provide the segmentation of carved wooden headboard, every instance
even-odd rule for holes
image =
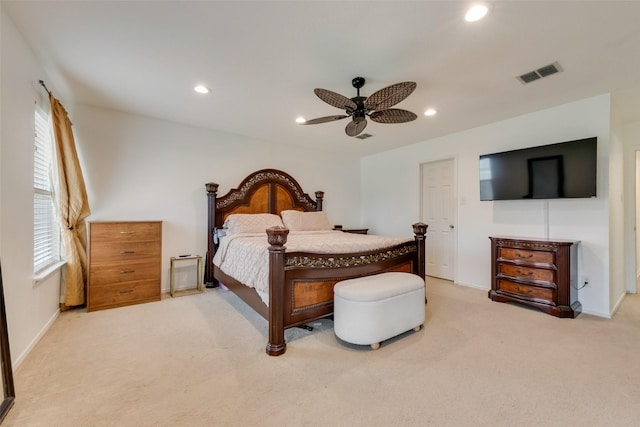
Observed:
[[[274,169],[262,169],[247,176],[240,184],[237,189],[231,189],[223,196],[217,197],[218,183],[207,183],[206,187],[208,199],[208,248],[205,265],[205,282],[213,281],[212,268],[212,260],[215,253],[215,247],[213,239],[213,229],[221,228],[228,215],[243,213],[267,213],[280,214],[282,210],[321,211],[324,193],[320,191],[315,192],[316,200],[312,199],[308,194],[304,193],[297,181],[288,174],[282,171]]]
[[[216,204],[210,207],[209,212],[213,217],[213,226],[220,228],[228,215],[240,213],[268,213],[279,214],[283,210],[293,209],[304,211],[322,211],[323,192],[319,190],[315,193],[317,200],[313,200],[308,194],[304,193],[296,180],[286,173],[275,169],[263,169],[251,174],[244,179],[237,189],[231,189],[225,196],[217,197],[218,184],[212,183],[205,184],[209,197],[213,196]]]

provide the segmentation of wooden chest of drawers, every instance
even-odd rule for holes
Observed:
[[[489,299],[500,302],[514,302],[537,308],[556,317],[576,317],[581,311],[581,305],[577,298],[577,275],[576,255],[578,242],[565,240],[527,239],[508,237],[491,237],[492,288],[489,292]]]
[[[87,311],[92,311],[160,300],[161,288],[161,272],[162,222],[158,221],[147,222],[127,221],[125,222],[90,222],[88,234],[88,273],[87,296]]]

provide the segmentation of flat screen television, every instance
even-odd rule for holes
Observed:
[[[596,196],[597,137],[490,154],[480,155],[479,163],[480,171],[480,201],[505,200],[574,198],[591,198]]]

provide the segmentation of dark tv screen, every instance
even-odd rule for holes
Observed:
[[[484,155],[480,155],[480,201],[499,200],[547,199],[564,198],[591,198],[596,196],[597,137],[572,141]]]

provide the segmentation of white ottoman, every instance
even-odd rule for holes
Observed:
[[[417,275],[399,272],[389,272],[375,275],[341,281],[334,286],[334,332],[341,339],[352,344],[369,345],[374,349],[379,348],[380,342],[413,329],[418,332],[425,319],[425,282]]]

